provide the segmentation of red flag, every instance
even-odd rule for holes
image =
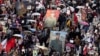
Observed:
[[[7,41],[7,43],[5,51],[8,52],[13,48],[15,47],[15,38],[12,37],[11,39]]]
[[[85,55],[86,56],[86,55],[88,51],[87,45],[85,45],[83,49],[83,55]]]
[[[0,4],[4,3],[3,2],[3,0],[0,0]]]
[[[77,26],[78,22],[78,19],[75,13],[74,14],[74,22]]]

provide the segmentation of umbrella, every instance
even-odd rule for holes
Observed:
[[[75,11],[74,7],[70,6],[66,8],[68,9],[66,10],[71,10],[71,12],[74,12]]]
[[[84,6],[77,6],[76,8],[80,9],[84,8]]]
[[[36,22],[36,20],[26,20],[29,22]]]
[[[28,29],[33,32],[35,32],[37,30],[33,28]]]
[[[28,7],[27,5],[27,10],[32,10],[30,9],[32,8],[30,4]]]
[[[6,6],[6,4],[1,4],[1,6]]]
[[[96,5],[97,4],[93,4],[92,7],[95,7]]]
[[[31,15],[33,16],[40,16],[41,14],[37,12],[36,12]]]
[[[20,34],[14,34],[13,36],[20,38],[22,38],[24,37]]]
[[[39,4],[38,0],[37,2],[36,0],[35,4]]]
[[[43,46],[36,45],[36,47],[40,48],[44,50],[48,50],[48,48]]]
[[[73,44],[69,43],[68,43],[65,45],[73,48],[75,46]]]
[[[24,34],[32,34],[32,32],[30,31],[24,31]]]
[[[37,7],[36,8],[37,10],[41,9],[45,9],[44,5],[40,3],[39,3]]]
[[[5,25],[6,25],[6,21],[0,21],[0,24]]]
[[[71,14],[70,10],[67,10],[66,14],[67,12],[67,15],[69,15]]]
[[[65,6],[65,4],[58,4],[58,6]]]
[[[83,24],[81,25],[89,25],[87,22],[83,21],[79,23]]]

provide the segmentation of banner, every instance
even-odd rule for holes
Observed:
[[[56,26],[57,21],[60,13],[59,10],[47,10],[46,14],[44,18],[44,26],[47,27],[52,27]]]
[[[45,17],[46,18],[53,16],[57,18],[55,19],[58,19],[60,12],[59,10],[47,10]]]
[[[58,38],[62,41],[65,41],[66,36],[68,33],[64,31],[51,31],[50,34],[50,40],[52,40],[56,39],[56,33],[59,33],[60,34],[60,38]]]
[[[55,40],[56,38],[56,34],[59,33],[60,35],[59,40],[62,41],[62,51],[64,51],[64,47],[66,36],[68,33],[64,31],[51,31],[50,34],[50,43],[51,45],[52,40]],[[49,46],[50,46],[50,45],[49,45]]]

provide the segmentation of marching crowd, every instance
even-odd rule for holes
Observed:
[[[100,54],[100,1],[98,0],[0,0],[0,56],[36,56],[46,56],[45,53],[48,52],[47,56],[99,56]],[[61,49],[62,43],[60,43],[59,37],[60,33],[56,34],[56,41],[50,43],[50,32],[53,31],[64,31],[67,33],[64,44],[64,51],[61,51]],[[51,10],[58,10],[60,13],[58,19],[54,18],[56,17],[45,18],[46,13],[48,9]],[[37,55],[32,53],[38,43],[41,47],[43,45],[49,50],[45,52],[43,48],[39,48]],[[4,46],[4,42],[8,42],[6,44],[6,46]]]

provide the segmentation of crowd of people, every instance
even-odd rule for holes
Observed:
[[[100,1],[98,0],[0,0],[0,56],[38,56],[99,56],[100,54]],[[59,39],[60,35],[58,32],[56,35],[56,41],[52,41],[50,40],[51,36],[50,37],[51,31],[63,31],[67,33],[68,33],[65,38],[64,44],[64,48],[62,50],[62,44]],[[54,17],[46,18],[45,16],[47,12],[47,10],[56,10],[60,12],[59,16],[57,19]],[[33,50],[36,50],[37,48],[35,47],[38,47],[38,52],[35,55]],[[37,46],[38,45],[42,46],[41,47]],[[44,48],[40,48],[43,47],[44,45]],[[5,43],[6,41],[7,43]],[[4,45],[6,44],[6,46]],[[53,14],[52,15],[53,17]],[[45,49],[47,50],[44,50]]]

